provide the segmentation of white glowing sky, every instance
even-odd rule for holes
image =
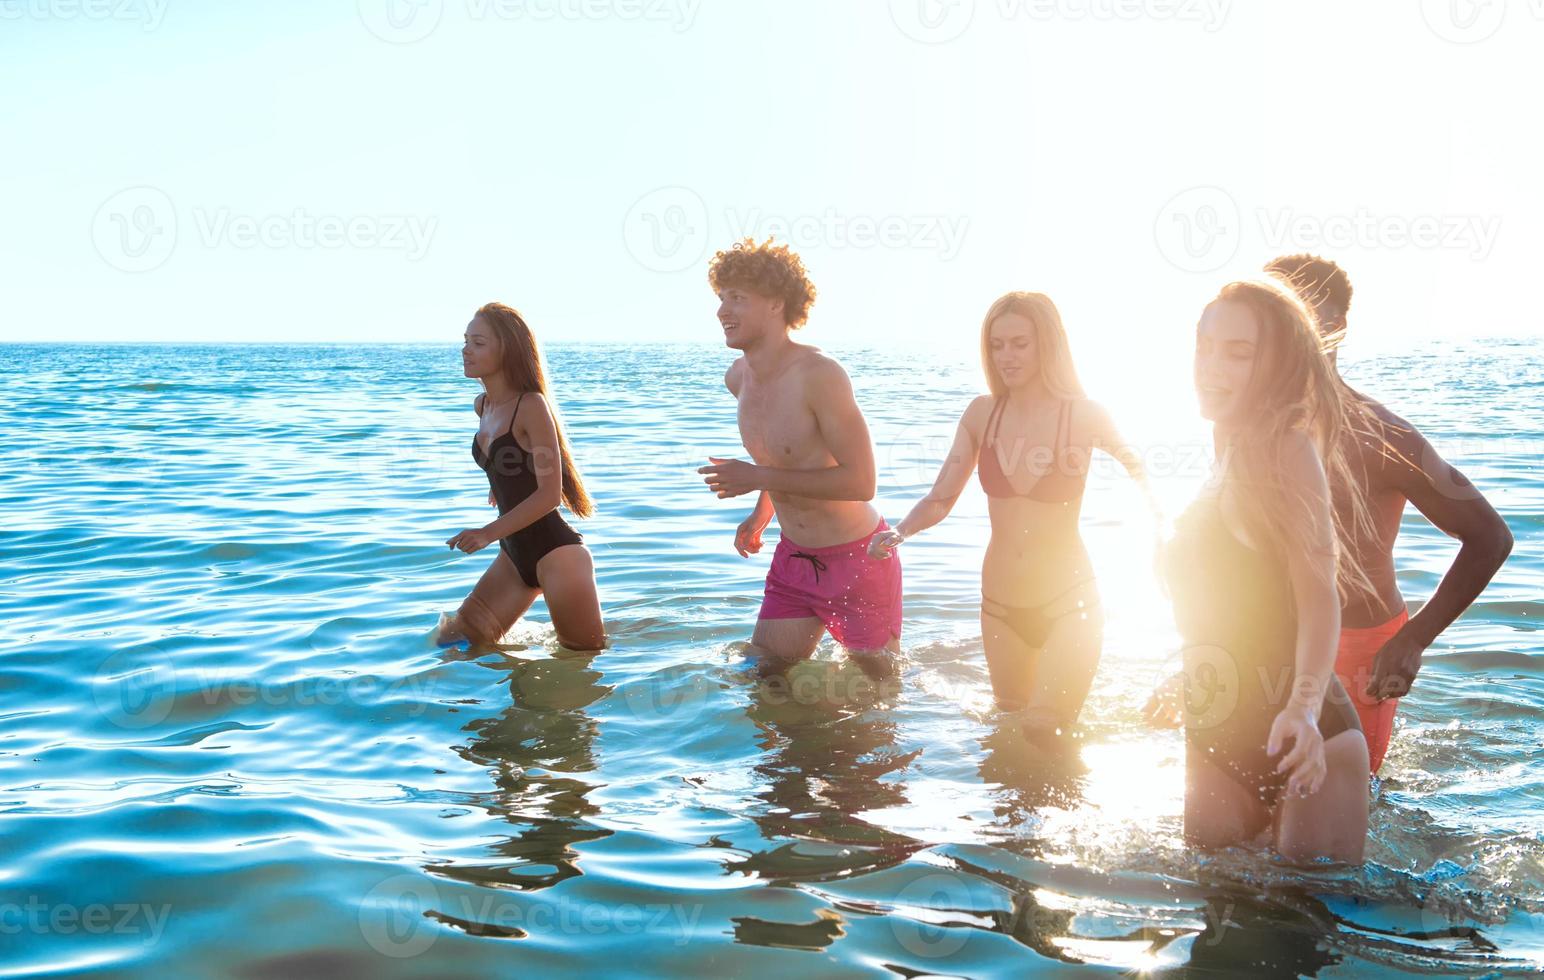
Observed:
[[[1202,301],[1224,279],[1281,251],[1309,249],[1340,259],[1357,287],[1352,341],[1375,349],[1415,336],[1535,335],[1544,330],[1531,289],[1544,226],[1534,52],[1544,40],[1544,0],[1426,0],[1395,5],[1209,0],[897,0],[375,0],[194,5],[151,0],[12,0],[0,30],[0,77],[18,94],[7,109],[0,329],[4,339],[456,341],[469,311],[493,297],[521,306],[547,340],[716,340],[705,258],[738,234],[783,231],[802,249],[820,292],[808,339],[831,346],[969,341],[992,297],[1012,287],[1045,290],[1059,302],[1080,351],[1146,364],[1184,347]],[[315,245],[326,220],[354,221],[355,244]]]

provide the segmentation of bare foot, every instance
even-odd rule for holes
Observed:
[[[434,641],[436,645],[444,647],[452,646],[469,639],[461,629],[456,617],[441,613]]]

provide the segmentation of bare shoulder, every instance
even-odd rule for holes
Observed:
[[[1073,400],[1073,408],[1075,412],[1100,421],[1108,421],[1111,417],[1106,407],[1100,402],[1090,398],[1084,397]]]
[[[964,419],[970,419],[977,416],[984,420],[991,410],[995,402],[995,395],[988,393],[974,396],[965,408]]]
[[[724,384],[732,394],[738,396],[741,383],[741,376],[744,369],[744,357],[740,356],[735,359],[726,370],[724,378]]]
[[[849,376],[842,364],[835,358],[814,347],[804,347],[793,366],[812,393],[819,394],[833,390],[837,391],[850,390],[851,384]]]
[[[804,372],[824,372],[828,374],[834,373],[846,377],[846,370],[838,360],[821,349],[812,345],[797,344],[798,349],[796,365]]]
[[[1363,420],[1353,422],[1354,431],[1348,443],[1352,454],[1359,462],[1359,469],[1367,475],[1371,489],[1376,489],[1381,485],[1399,485],[1412,474],[1420,471],[1435,457],[1430,445],[1416,427],[1380,402],[1353,390],[1353,394],[1363,413]]]
[[[485,393],[480,393],[475,396],[473,405],[475,414],[480,417],[483,413],[485,398]]]
[[[1364,397],[1363,401],[1369,412],[1382,427],[1382,438],[1402,450],[1411,449],[1418,450],[1425,445],[1425,439],[1415,426],[1379,402]]]
[[[551,419],[551,412],[549,404],[541,392],[531,391],[519,396],[516,412],[516,420],[522,424],[526,424],[543,419]]]
[[[962,415],[960,422],[978,441],[983,433],[996,397],[991,394],[982,394],[974,397],[966,407]]]

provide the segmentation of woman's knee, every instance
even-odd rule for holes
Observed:
[[[1324,746],[1326,766],[1327,771],[1332,775],[1341,769],[1356,773],[1359,781],[1363,781],[1369,766],[1369,750],[1366,735],[1357,728],[1339,733],[1327,741]]]
[[[1303,833],[1281,836],[1276,845],[1277,853],[1286,861],[1296,864],[1312,864],[1324,861],[1343,864],[1358,864],[1364,859],[1366,833],[1364,826],[1360,831],[1348,832],[1345,827],[1337,825],[1333,828],[1326,827],[1324,833]],[[1335,819],[1327,814],[1326,819]]]
[[[578,652],[599,652],[608,647],[608,638],[596,608],[592,619],[588,614],[581,623],[568,622],[566,618],[553,613],[553,626],[559,645],[568,650]],[[552,602],[549,597],[549,611]]]
[[[1358,730],[1339,733],[1324,744],[1326,772],[1323,784],[1313,796],[1300,800],[1284,800],[1277,850],[1286,860],[1303,863],[1326,859],[1338,863],[1359,863],[1363,858],[1367,829],[1368,785],[1366,741]]]
[[[487,645],[497,643],[503,636],[507,628],[500,623],[497,616],[483,601],[472,595],[465,600],[456,616],[456,622],[461,632],[474,644]]]
[[[1249,821],[1245,814],[1219,806],[1215,800],[1206,798],[1186,801],[1183,822],[1183,837],[1188,846],[1207,851],[1218,850],[1243,843],[1251,839]]]
[[[1216,849],[1251,840],[1269,825],[1269,814],[1248,789],[1208,761],[1187,752],[1186,767],[1186,791],[1184,807],[1184,837],[1194,846],[1206,849]]]

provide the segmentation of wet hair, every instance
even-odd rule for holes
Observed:
[[[800,328],[805,322],[816,295],[800,257],[785,245],[774,245],[771,238],[760,244],[748,237],[726,250],[719,250],[709,262],[708,280],[716,294],[735,286],[761,296],[782,300],[784,323],[791,328]]]
[[[578,517],[590,517],[594,510],[593,503],[574,464],[555,401],[549,389],[542,357],[534,335],[521,314],[509,306],[497,302],[487,304],[478,309],[475,316],[489,326],[498,338],[501,346],[501,369],[515,392],[539,392],[547,402],[555,424],[561,460],[562,480],[562,499],[567,508]]]
[[[1337,554],[1336,585],[1343,598],[1372,596],[1376,592],[1351,542],[1371,536],[1373,525],[1362,483],[1353,478],[1348,450],[1350,433],[1372,431],[1366,406],[1340,382],[1325,354],[1327,341],[1316,332],[1314,317],[1299,295],[1278,280],[1235,281],[1223,286],[1212,303],[1233,302],[1249,309],[1259,327],[1254,366],[1245,394],[1239,433],[1229,448],[1231,465],[1241,490],[1241,508],[1248,528],[1271,550],[1283,555],[1289,547],[1329,548]],[[1350,523],[1332,506],[1334,541],[1316,540],[1311,536],[1312,514],[1307,500],[1293,497],[1279,479],[1286,437],[1294,430],[1308,433],[1321,457],[1329,485],[1340,488],[1350,504]]]
[[[1352,288],[1346,272],[1334,262],[1315,255],[1303,253],[1278,257],[1267,264],[1264,271],[1286,283],[1293,289],[1314,314],[1318,331],[1334,348],[1344,337],[1352,294]]]
[[[1019,314],[1030,320],[1034,327],[1038,367],[1045,386],[1055,397],[1063,399],[1084,398],[1084,392],[1072,359],[1069,342],[1058,310],[1049,297],[1041,293],[1016,291],[1005,294],[993,303],[983,319],[980,342],[983,368],[990,392],[1000,397],[1006,393],[1007,387],[991,358],[991,328],[994,321],[1005,314]]]

